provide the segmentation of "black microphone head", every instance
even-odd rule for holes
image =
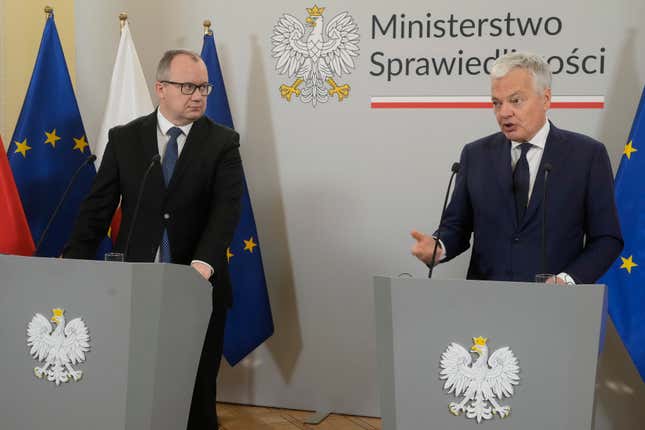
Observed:
[[[456,162],[452,164],[451,171],[454,173],[458,173],[460,169],[460,163]]]
[[[154,163],[159,162],[161,157],[160,154],[156,154],[152,157],[151,162],[152,163]]]
[[[552,166],[551,163],[546,162],[543,167],[543,168],[545,172],[549,172],[552,170]]]
[[[87,161],[90,162],[94,162],[97,158],[97,156],[93,154],[92,154],[88,157]]]

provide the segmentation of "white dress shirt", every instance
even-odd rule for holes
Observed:
[[[158,150],[161,157],[160,163],[162,163],[165,155],[165,151],[170,137],[167,133],[171,127],[176,127],[182,130],[182,134],[177,137],[178,151],[178,159],[181,154],[188,134],[193,125],[192,123],[182,126],[177,126],[164,117],[159,108],[157,111],[157,136]]]
[[[157,109],[157,138],[158,150],[161,157],[161,164],[165,155],[165,151],[170,137],[167,133],[171,127],[176,127],[182,130],[182,134],[177,137],[178,151],[178,159],[180,157],[189,132],[192,127],[193,123],[181,126],[174,125],[172,122],[165,118],[159,109]],[[214,271],[213,267],[209,264],[201,260],[192,260],[191,263],[198,262],[207,266],[210,270],[211,276],[213,275]],[[160,254],[160,249],[158,248],[156,253],[155,262],[159,262]]]
[[[530,177],[529,188],[529,193],[527,201],[527,205],[530,200],[538,172],[541,160],[543,155],[546,142],[550,129],[550,124],[548,120],[546,122],[530,141],[531,146],[526,155],[529,168]],[[520,145],[524,142],[511,141],[511,159],[513,170],[520,157],[521,153]]]

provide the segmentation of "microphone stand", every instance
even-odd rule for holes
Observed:
[[[454,177],[459,171],[460,167],[460,163],[453,163],[451,168],[452,174],[451,174],[442,209],[439,226],[435,239],[435,243],[429,268],[428,278],[430,279],[432,277],[433,271],[435,264],[435,260],[438,247],[440,239],[441,227],[445,213],[447,205],[448,198]]]
[[[552,169],[552,165],[549,163],[545,163],[544,166],[543,199],[542,236],[542,273],[548,273],[547,269],[546,242],[546,230],[547,208],[547,203],[546,199],[547,195],[547,182],[549,173]]]
[[[159,154],[155,154],[152,158],[150,163],[147,169],[144,174],[143,178],[141,182],[135,207],[133,214],[132,221],[130,225],[124,249],[124,260],[127,261],[127,255],[132,234],[133,233],[142,197],[146,181],[151,171],[155,164],[159,162],[161,158]]]
[[[78,176],[83,168],[88,164],[96,160],[96,155],[92,154],[85,159],[73,174],[56,207],[52,213],[44,230],[39,239],[35,250],[34,255],[38,255],[41,246],[53,222],[61,208]]]

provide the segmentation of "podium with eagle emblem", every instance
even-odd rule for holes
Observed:
[[[597,368],[607,314],[605,285],[556,286],[552,284],[374,277],[378,372],[383,430],[430,429],[453,430],[475,429],[516,430],[572,429],[591,430],[593,425]]]
[[[0,255],[0,363],[0,413],[3,430],[43,429],[58,430],[89,428],[94,430],[145,429],[156,430],[185,428],[200,354],[211,311],[211,286],[190,267],[170,264],[105,262]]]

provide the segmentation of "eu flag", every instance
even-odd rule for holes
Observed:
[[[247,186],[245,179],[241,205],[241,217],[229,249],[227,250],[231,279],[233,287],[233,308],[228,312],[225,330],[223,354],[232,367],[273,334],[274,328],[264,273],[259,241]],[[212,32],[210,30],[204,37],[201,55],[207,67],[209,78],[214,88],[207,102],[206,115],[214,121],[232,128],[233,123]]]
[[[52,12],[47,18],[35,66],[23,105],[8,151],[9,160],[34,242],[38,243],[49,219],[62,196],[73,174],[91,154],[54,20]],[[70,234],[81,202],[88,192],[95,175],[94,163],[88,163],[81,171],[50,228],[37,254],[41,256],[58,256]]]
[[[625,245],[621,255],[599,282],[608,284],[609,313],[623,342],[642,378],[645,382],[645,216],[645,194],[644,190],[645,182],[645,89],[644,89],[616,177],[615,186],[616,201]]]

